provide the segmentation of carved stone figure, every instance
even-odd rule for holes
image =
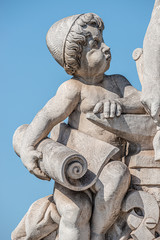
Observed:
[[[33,204],[12,234],[12,240],[24,239],[45,240],[109,240],[142,239],[152,240],[160,236],[159,222],[160,180],[159,182],[160,163],[154,161],[154,152],[152,143],[154,140],[155,157],[159,156],[159,128],[157,133],[159,107],[158,88],[149,92],[148,81],[154,82],[160,87],[159,77],[160,73],[159,63],[160,55],[157,55],[159,47],[158,37],[160,33],[159,25],[160,1],[156,0],[150,24],[145,37],[143,49],[136,49],[133,54],[142,86],[142,94],[133,87],[126,78],[120,75],[107,75],[103,74],[110,68],[111,54],[110,49],[103,41],[103,35],[104,24],[100,17],[92,13],[75,15],[61,20],[52,25],[48,32],[46,37],[48,49],[56,60],[72,78],[61,85],[56,94],[38,113],[30,124],[21,126],[16,131],[13,138],[14,150],[20,157],[25,167],[38,178],[45,180],[55,179],[55,185],[54,194],[38,200]],[[149,60],[156,65],[156,72],[149,64]],[[62,123],[68,116],[68,124]],[[147,72],[150,67],[150,76]],[[51,137],[47,137],[51,131]]]

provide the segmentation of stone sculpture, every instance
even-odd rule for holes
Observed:
[[[56,94],[35,117],[30,125],[19,126],[14,135],[13,140],[14,151],[20,156],[25,167],[38,178],[45,180],[55,179],[55,185],[54,194],[43,198],[33,203],[26,214],[12,234],[12,240],[24,239],[45,240],[123,240],[132,239],[145,240],[160,239],[159,205],[160,197],[160,182],[159,177],[160,167],[159,156],[159,106],[160,70],[159,65],[160,61],[158,37],[160,33],[159,23],[160,9],[160,0],[156,0],[151,20],[145,37],[143,49],[136,49],[133,54],[142,86],[142,94],[132,87],[126,78],[120,75],[104,75],[110,66],[111,57],[110,48],[104,43],[102,35],[104,27],[103,22],[100,17],[92,13],[75,15],[61,20],[54,24],[48,31],[46,40],[50,52],[56,60],[72,78],[61,85]],[[158,87],[149,92],[148,81]],[[62,123],[68,117],[68,124]],[[153,66],[148,65],[151,60]],[[50,138],[46,137],[51,132]]]

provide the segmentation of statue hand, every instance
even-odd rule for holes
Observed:
[[[42,153],[34,149],[35,148],[31,146],[29,147],[21,150],[21,159],[24,165],[28,170],[31,174],[33,174],[37,177],[43,180],[47,180],[50,181],[50,179],[46,174],[42,172],[40,168],[38,166],[38,160],[42,158]]]
[[[105,100],[98,102],[95,106],[93,110],[93,113],[98,113],[103,112],[104,114],[104,118],[113,118],[117,116],[117,117],[121,115],[122,109],[122,108],[119,102],[118,102],[114,100]]]
[[[160,124],[160,102],[158,97],[157,96],[156,101],[152,98],[147,98],[147,96],[143,96],[143,98],[141,98],[141,101],[146,111],[150,114],[154,121],[159,127]]]

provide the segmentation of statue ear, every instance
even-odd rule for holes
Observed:
[[[76,70],[71,67],[70,67],[67,65],[65,65],[64,68],[66,72],[70,75],[74,75],[76,72]]]

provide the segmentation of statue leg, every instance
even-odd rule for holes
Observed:
[[[120,210],[122,201],[126,192],[127,192],[130,182],[130,174],[128,169],[124,163],[118,161],[114,161],[106,165],[106,166],[103,170],[99,178],[99,179],[95,185],[95,189],[97,192],[95,196],[95,200],[93,213],[91,225],[91,240],[105,240],[105,234],[118,217]]]
[[[58,213],[55,205],[52,201],[53,199],[52,195],[51,195],[40,199],[34,202],[30,207],[28,211],[16,228],[12,233],[11,239],[14,240],[23,240],[21,239],[28,240],[32,240],[30,239],[38,240],[44,238],[52,233],[52,235],[57,231],[60,220],[60,217]]]
[[[25,215],[20,222],[13,232],[12,231],[11,238],[13,240],[19,240],[19,239],[23,240],[23,239],[25,240],[26,238],[26,232],[25,227],[26,215]]]
[[[68,189],[56,183],[55,184],[54,201],[55,201],[57,209],[61,217],[60,223],[59,226],[59,240],[90,240],[90,220],[92,208],[91,200],[87,194],[83,192],[76,192]]]

